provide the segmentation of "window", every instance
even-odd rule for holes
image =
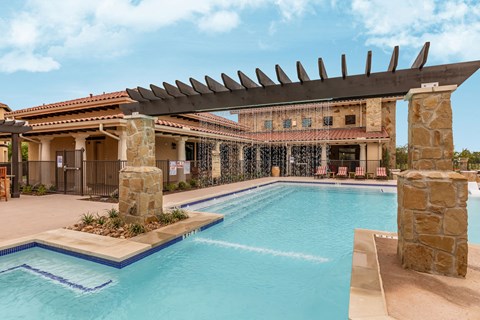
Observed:
[[[283,121],[283,128],[291,128],[292,124],[292,123],[291,119],[287,119]]]
[[[268,130],[272,130],[273,126],[272,120],[265,120],[264,123],[264,128]]]
[[[345,118],[345,125],[354,125],[356,122],[356,116],[354,115],[346,115]]]
[[[326,116],[323,118],[323,122],[324,126],[332,126],[333,124],[333,116]]]
[[[302,127],[304,128],[308,128],[312,126],[312,119],[310,118],[303,118],[302,121]]]

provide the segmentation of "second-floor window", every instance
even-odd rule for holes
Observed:
[[[287,119],[283,121],[283,128],[291,128],[292,124],[292,120],[291,119]]]
[[[272,120],[265,120],[264,123],[264,128],[268,130],[272,130],[273,126],[273,124]]]
[[[303,118],[302,121],[302,127],[305,128],[310,128],[312,125],[312,119],[310,118]]]
[[[356,122],[356,116],[354,115],[346,115],[345,118],[345,125],[354,125]]]
[[[326,126],[332,126],[333,124],[333,116],[326,116],[324,117],[323,118],[323,125]]]

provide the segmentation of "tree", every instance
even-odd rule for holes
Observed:
[[[21,161],[28,161],[28,143],[24,142],[22,142],[21,145]],[[8,157],[9,161],[11,161],[12,155],[12,144],[10,143],[8,143]]]
[[[408,146],[407,144],[403,146],[396,147],[396,163],[397,163],[396,167],[403,170],[406,169],[407,169],[408,157]]]

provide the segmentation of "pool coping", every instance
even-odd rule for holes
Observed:
[[[297,179],[293,180],[289,180],[280,178],[273,181],[261,183],[252,186],[241,188],[235,189],[231,191],[225,192],[220,192],[195,198],[182,201],[179,201],[169,205],[169,208],[176,207],[183,208],[187,208],[194,205],[211,200],[223,198],[229,196],[263,187],[275,184],[279,184],[283,183],[294,184],[320,185],[336,187],[341,187],[345,186],[349,187],[390,188],[395,188],[396,190],[397,184],[373,183],[357,183],[346,181],[339,181],[335,180],[329,181],[313,181],[305,179],[306,180]]]
[[[16,239],[0,242],[0,256],[3,256],[32,248],[37,247],[79,258],[119,269],[123,268],[148,256],[185,239],[191,235],[209,228],[224,221],[224,216],[219,214],[200,212],[189,212],[190,218],[178,222],[129,239],[121,239],[65,229],[56,229]]]
[[[380,270],[375,240],[376,236],[391,238],[396,237],[396,233],[390,232],[362,229],[355,229],[352,260],[352,266],[350,287],[349,320],[384,319],[395,319],[388,315],[386,300]]]

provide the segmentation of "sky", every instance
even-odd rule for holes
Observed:
[[[449,1],[419,0],[354,0],[350,1],[332,0],[67,0],[0,0],[0,101],[8,105],[14,110],[114,91],[178,80],[188,83],[189,76],[201,80],[206,74],[219,81],[222,71],[232,77],[240,70],[255,80],[254,69],[258,67],[275,80],[274,66],[279,63],[291,78],[295,78],[295,62],[301,61],[311,78],[318,78],[317,59],[323,57],[329,77],[341,76],[341,55],[346,54],[349,75],[364,73],[367,50],[373,51],[372,72],[386,71],[393,48],[400,45],[399,69],[409,68],[426,40],[431,42],[427,66],[476,60],[480,60],[480,1],[456,0]],[[480,151],[479,133],[475,131],[480,122],[480,70],[453,93],[452,97],[455,150],[460,151],[464,148]],[[397,145],[405,145],[407,141],[407,104],[400,101],[397,105]]]

